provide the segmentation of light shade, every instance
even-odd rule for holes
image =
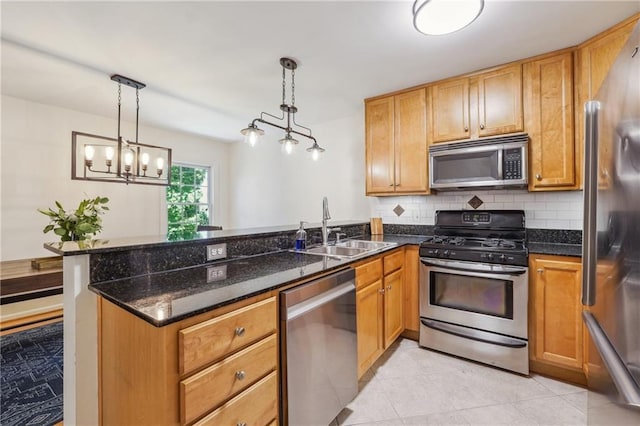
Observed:
[[[441,35],[451,33],[459,30],[465,27],[474,21],[480,14],[484,5],[484,0],[416,0],[413,5],[414,27],[420,32],[427,35]]]
[[[258,128],[254,123],[250,123],[247,128],[241,130],[241,134],[245,136],[245,142],[251,146],[255,146],[258,141],[260,136],[264,134],[263,130]]]

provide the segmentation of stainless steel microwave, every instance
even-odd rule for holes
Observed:
[[[526,133],[490,138],[466,142],[460,142],[434,145],[429,148],[429,170],[430,188],[436,190],[455,190],[485,188],[521,188],[527,186],[527,161],[528,137]]]

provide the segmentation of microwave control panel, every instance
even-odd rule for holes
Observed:
[[[503,152],[503,179],[508,180],[519,180],[523,178],[522,173],[523,168],[522,167],[523,157],[522,148],[512,148],[510,149],[505,149]]]

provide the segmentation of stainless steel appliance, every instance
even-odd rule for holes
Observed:
[[[526,132],[502,137],[497,137],[466,142],[459,142],[448,144],[436,144],[429,147],[429,170],[430,188],[436,190],[452,190],[472,188],[494,188],[525,187],[527,183],[527,154],[528,136]]]
[[[640,425],[640,52],[640,25],[638,23],[594,99],[586,104],[583,260],[583,288],[582,301],[586,308],[582,314],[590,336],[588,350],[588,424]]]
[[[282,384],[283,422],[292,426],[313,425],[328,425],[338,414],[358,393],[357,362],[357,347],[355,291],[355,270],[348,269],[291,289],[283,292],[281,298]]]
[[[421,263],[419,291],[421,320],[419,340],[420,346],[437,350],[525,374],[529,373],[527,320],[528,304],[528,252],[525,245],[524,211],[503,210],[499,211],[436,211],[435,235],[422,243],[419,250]]]

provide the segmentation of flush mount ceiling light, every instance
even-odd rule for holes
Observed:
[[[296,61],[290,58],[283,57],[279,59],[282,67],[282,102],[280,106],[282,113],[280,117],[275,116],[265,112],[261,112],[260,117],[253,120],[245,129],[241,130],[241,134],[245,136],[245,142],[254,147],[264,133],[262,129],[258,128],[256,123],[261,123],[275,127],[285,131],[284,137],[279,140],[283,152],[290,155],[299,141],[292,136],[292,134],[304,137],[313,141],[312,146],[305,150],[311,153],[313,160],[317,160],[320,154],[326,150],[319,146],[310,129],[295,122],[295,115],[297,111],[295,104],[295,71],[298,65]],[[286,73],[289,69],[291,76],[291,93],[290,102],[287,104],[286,95]],[[275,123],[271,121],[267,121],[266,116],[281,122]]]
[[[414,17],[413,22],[415,28],[420,32],[427,35],[439,35],[448,34],[459,30],[465,27],[474,21],[480,14],[483,9],[484,4],[484,0],[415,0],[413,7],[413,13]]]
[[[145,84],[114,73],[110,79],[118,83],[118,122],[116,139],[74,131],[72,133],[72,179],[155,185],[170,186],[171,154],[171,149],[152,145],[138,143],[139,123],[139,90],[147,86]],[[136,92],[136,112],[135,141],[125,140],[121,135],[121,84],[134,88]]]

